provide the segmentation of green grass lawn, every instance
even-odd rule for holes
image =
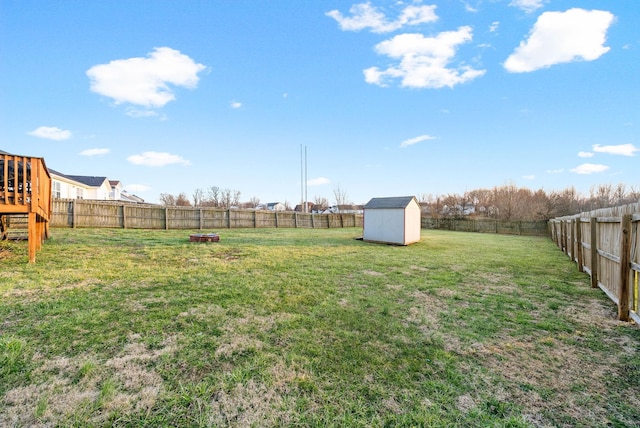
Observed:
[[[28,265],[26,243],[0,244],[0,426],[374,426],[497,427],[578,426],[637,426],[640,419],[640,328],[616,321],[616,308],[601,291],[589,288],[589,282],[549,239],[423,230],[422,242],[404,248],[355,241],[361,229],[246,229],[222,230],[219,243],[188,243],[189,231],[154,231],[103,229],[55,229],[34,264]]]

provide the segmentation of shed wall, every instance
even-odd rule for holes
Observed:
[[[405,245],[420,241],[421,237],[421,211],[419,205],[413,200],[407,207],[405,211],[405,223],[404,230],[405,228],[404,243]]]
[[[368,241],[384,242],[403,245],[405,244],[405,231],[404,227],[405,217],[405,209],[366,209],[364,213],[364,221],[363,240]]]

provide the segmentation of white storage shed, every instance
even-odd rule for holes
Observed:
[[[401,245],[406,245],[420,241],[421,225],[421,210],[418,202],[416,198],[412,196],[406,196],[402,197],[392,197],[372,198],[364,207],[363,241],[385,243]]]

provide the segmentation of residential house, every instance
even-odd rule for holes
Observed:
[[[299,212],[305,212],[309,213],[313,212],[316,208],[315,204],[311,202],[307,202],[304,206],[303,204],[298,204],[294,209],[294,211]],[[305,206],[306,205],[306,211],[304,208]]]
[[[113,200],[139,203],[143,203],[144,200],[135,195],[128,194],[119,180],[108,180],[107,177],[99,176],[90,176],[70,175],[64,174],[54,170],[49,169],[52,181],[52,198],[69,199]]]
[[[260,210],[279,211],[283,211],[287,210],[285,204],[278,202],[272,202],[265,204],[261,204],[256,207],[256,210]]]
[[[363,205],[340,204],[341,205],[334,205],[328,208],[328,213],[341,213],[362,214],[363,212]]]

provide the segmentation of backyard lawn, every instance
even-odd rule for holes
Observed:
[[[27,243],[0,242],[0,426],[149,426],[198,427],[339,426],[352,427],[402,426],[453,427],[640,426],[640,327],[617,321],[615,305],[598,289],[591,289],[589,279],[547,238],[422,230],[422,242],[406,247],[372,244],[356,240],[362,229],[221,229],[218,243],[189,243],[189,232],[106,229],[54,229],[34,264],[27,264]]]

